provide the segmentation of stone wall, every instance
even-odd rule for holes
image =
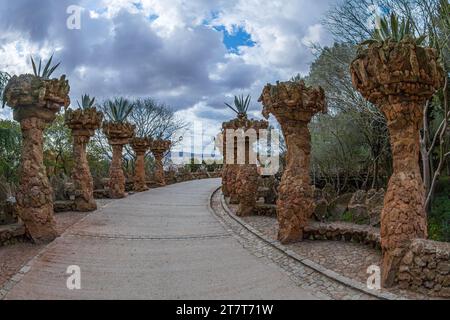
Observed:
[[[412,241],[409,249],[401,261],[397,278],[398,283],[402,289],[409,289],[433,296],[450,298],[450,243],[432,241],[430,240],[417,239]]]
[[[338,222],[330,223],[312,222],[305,228],[303,237],[304,239],[315,240],[347,241],[360,243],[371,246],[375,248],[381,248],[381,241],[379,229],[369,226],[357,225],[350,223]]]
[[[15,244],[19,242],[23,242],[28,241],[25,234],[25,227],[21,224],[9,224],[11,225],[0,226],[0,247],[3,246]]]

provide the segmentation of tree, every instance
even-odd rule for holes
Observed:
[[[348,70],[351,62],[356,54],[356,47],[350,44],[336,43],[332,47],[320,49],[317,59],[312,63],[309,75],[306,80],[309,84],[317,84],[324,88],[327,98],[329,115],[319,115],[312,123],[312,130],[314,146],[313,151],[314,156],[312,162],[314,171],[317,164],[321,174],[339,190],[345,187],[351,175],[359,181],[354,181],[359,188],[379,188],[388,178],[380,172],[390,173],[390,151],[385,117],[373,105],[369,103],[357,92],[353,88]],[[323,152],[321,150],[330,146],[339,146],[339,153]],[[332,166],[325,165],[330,157],[334,159]],[[340,154],[340,162],[335,158]],[[358,155],[351,157],[353,152]],[[354,170],[359,167],[359,172]]]
[[[438,50],[447,77],[450,64],[449,44],[450,30],[450,6],[447,0],[345,0],[337,5],[328,12],[323,22],[338,41],[353,45],[373,36],[374,30],[369,23],[373,18],[374,9],[378,8],[386,14],[394,13],[402,19],[409,20],[411,24],[410,33],[417,35],[428,35],[424,40],[424,45],[432,47]],[[428,212],[434,195],[436,185],[450,155],[448,151],[449,132],[448,128],[449,122],[448,99],[449,91],[448,80],[446,86],[427,103],[424,110],[423,129],[421,133],[422,174],[427,193],[426,207]],[[379,16],[378,27],[382,28]]]
[[[133,112],[130,115],[130,121],[136,125],[137,130],[136,134],[140,137],[150,137],[156,140],[172,140],[174,143],[175,134],[180,130],[186,127],[187,125],[183,120],[178,118],[172,109],[164,103],[159,103],[151,98],[144,98],[142,99],[138,99],[133,102],[134,106]]]

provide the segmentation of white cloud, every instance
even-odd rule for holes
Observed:
[[[260,115],[261,106],[256,102],[263,86],[268,82],[287,79],[298,72],[306,73],[313,58],[309,46],[310,42],[328,43],[329,38],[319,22],[322,14],[332,0],[274,0],[270,1],[252,0],[65,0],[52,1],[16,0],[0,2],[0,29],[4,31],[0,37],[0,69],[18,74],[30,71],[29,53],[48,58],[56,49],[55,59],[62,61],[60,72],[66,72],[71,83],[73,101],[82,93],[89,93],[100,98],[117,95],[142,96],[147,95],[172,105],[184,119],[203,121],[210,132],[217,131],[221,122],[233,116],[230,112],[224,110],[224,101],[229,101],[234,94],[252,94],[253,102],[250,114],[256,117]],[[222,41],[222,34],[212,28],[222,25],[232,33],[238,27],[243,27],[255,43],[254,47],[240,46],[237,54],[229,53]],[[66,8],[74,3],[86,8],[82,16],[82,29],[77,31],[65,29]]]

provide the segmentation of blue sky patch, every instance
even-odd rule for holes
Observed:
[[[214,29],[223,33],[223,42],[228,50],[230,52],[234,53],[238,53],[238,47],[243,46],[253,47],[256,43],[251,39],[251,35],[245,31],[245,29],[241,27],[236,27],[231,34],[229,33],[224,26],[215,26]]]

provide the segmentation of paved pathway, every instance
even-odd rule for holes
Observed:
[[[208,209],[209,195],[220,183],[220,179],[213,179],[182,183],[148,191],[114,202],[92,214],[69,229],[31,262],[29,271],[9,291],[5,299],[314,299],[313,292],[298,287],[279,266],[267,260],[251,254],[216,219]],[[67,275],[66,270],[69,265],[78,265],[81,269],[81,290],[68,290],[66,286]]]

